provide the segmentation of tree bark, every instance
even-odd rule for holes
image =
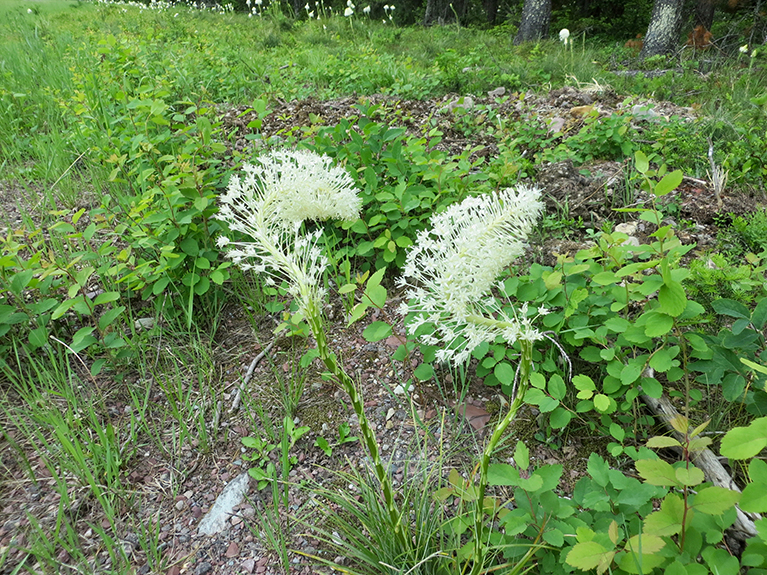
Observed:
[[[548,35],[551,16],[552,0],[525,0],[523,9],[522,18],[517,35],[514,40],[514,44],[517,45],[527,42],[539,40]]]
[[[488,25],[494,26],[496,22],[497,14],[498,10],[499,0],[483,0],[483,5],[485,12]]]
[[[668,54],[674,51],[679,41],[679,32],[682,21],[682,14],[683,0],[655,0],[651,20],[644,41],[644,45],[639,55],[642,58]]]
[[[716,0],[697,0],[695,10],[695,16],[694,27],[703,26],[707,31],[710,30],[714,20],[714,16],[716,5]]]
[[[441,25],[451,23],[456,21],[456,14],[458,17],[459,24],[465,15],[467,4],[467,0],[427,0],[423,23],[426,26],[437,24]]]

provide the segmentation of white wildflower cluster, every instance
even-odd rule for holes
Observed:
[[[515,259],[523,253],[526,239],[539,217],[543,207],[539,189],[524,186],[498,193],[468,198],[431,218],[432,230],[420,232],[416,244],[409,252],[399,284],[405,288],[409,302],[401,304],[400,311],[403,315],[414,314],[408,324],[408,332],[428,345],[442,345],[436,356],[442,361],[451,359],[457,365],[463,363],[477,346],[484,342],[494,342],[499,336],[510,344],[520,339],[535,340],[541,337],[528,317],[526,306],[510,315],[498,303],[491,293],[501,272]],[[434,332],[421,335],[418,328],[427,323],[432,325]]]
[[[124,6],[137,8],[142,12],[146,10],[163,13],[181,7],[186,7],[188,11],[199,11],[226,14],[234,12],[234,5],[230,3],[209,5],[202,1],[179,1],[151,0],[148,4],[131,0],[126,1],[120,0],[96,0],[96,4],[100,6],[115,6],[124,7]],[[125,7],[121,13],[126,13]],[[174,13],[175,18],[179,13]]]
[[[244,165],[244,178],[232,176],[226,193],[220,198],[221,207],[217,218],[228,223],[231,230],[250,237],[252,241],[234,242],[223,236],[218,239],[219,247],[228,248],[227,254],[239,267],[266,274],[268,283],[274,282],[273,277],[289,280],[289,292],[296,298],[301,310],[305,312],[320,302],[324,296],[320,279],[328,261],[317,244],[322,233],[321,229],[308,233],[302,232],[302,222],[309,220],[339,219],[352,221],[358,218],[361,205],[353,180],[344,169],[332,166],[330,158],[306,151],[277,151],[256,160],[257,165]]]
[[[563,28],[559,33],[559,37],[561,42],[563,42],[566,47],[568,43],[570,36],[570,32],[567,28]]]
[[[384,11],[390,22],[391,21],[393,20],[393,13],[395,9],[395,5],[384,5]],[[386,23],[386,20],[383,20],[384,23]]]
[[[354,10],[356,7],[352,2],[351,0],[347,0],[347,6],[344,12],[344,16],[346,17],[350,17],[354,14]]]

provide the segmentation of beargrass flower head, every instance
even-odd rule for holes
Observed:
[[[227,191],[220,199],[221,205],[217,218],[227,223],[232,231],[247,236],[250,240],[235,242],[224,236],[218,237],[218,245],[227,250],[227,255],[241,268],[266,274],[268,284],[277,279],[288,279],[290,294],[296,298],[302,312],[316,311],[324,295],[320,280],[328,261],[317,244],[323,230],[306,233],[302,225],[304,221],[335,219],[350,221],[358,220],[361,202],[352,179],[346,170],[332,165],[331,158],[306,151],[277,151],[256,159],[256,163],[243,165],[244,176],[232,175]]]
[[[745,45],[744,45],[739,48],[740,53],[744,54],[748,52],[748,44],[747,44]]]
[[[344,16],[347,17],[349,17],[353,15],[354,13],[353,9],[351,7],[347,7],[344,12]]]
[[[559,33],[559,37],[562,42],[566,45],[567,45],[570,34],[570,33],[569,29],[565,28],[563,28]]]
[[[431,229],[421,232],[414,247],[409,251],[399,284],[406,289],[407,302],[400,307],[400,314],[412,315],[407,331],[428,345],[442,345],[436,356],[442,361],[452,359],[457,366],[463,363],[477,346],[484,342],[493,343],[499,336],[510,344],[518,340],[536,340],[541,337],[528,317],[526,305],[518,311],[505,311],[492,294],[501,273],[513,260],[523,254],[526,240],[540,216],[543,206],[538,188],[520,186],[499,193],[470,197],[431,217]],[[428,322],[434,330],[421,336],[420,327]]]

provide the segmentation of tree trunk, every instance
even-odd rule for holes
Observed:
[[[697,0],[695,10],[695,16],[694,27],[703,26],[708,31],[710,30],[713,23],[716,4],[716,0]]]
[[[552,0],[525,0],[523,9],[522,18],[517,35],[514,40],[514,44],[518,45],[525,42],[536,41],[548,35],[549,27],[551,16]]]
[[[457,14],[459,23],[465,15],[467,4],[467,0],[427,0],[424,18],[423,25],[428,26],[436,24],[442,25],[456,21]]]
[[[651,20],[644,41],[644,45],[639,55],[642,58],[668,54],[674,51],[679,41],[679,32],[682,19],[682,12],[683,0],[655,0]]]
[[[488,25],[494,26],[496,22],[499,0],[483,0],[483,5],[485,12]]]

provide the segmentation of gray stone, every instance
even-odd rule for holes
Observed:
[[[218,497],[209,512],[203,517],[198,528],[198,532],[202,535],[212,535],[220,532],[225,528],[228,520],[232,514],[235,506],[239,505],[249,490],[249,474],[245,471],[229,483]]]
[[[194,575],[205,575],[212,571],[212,567],[211,563],[207,562],[202,562],[195,567]]]

